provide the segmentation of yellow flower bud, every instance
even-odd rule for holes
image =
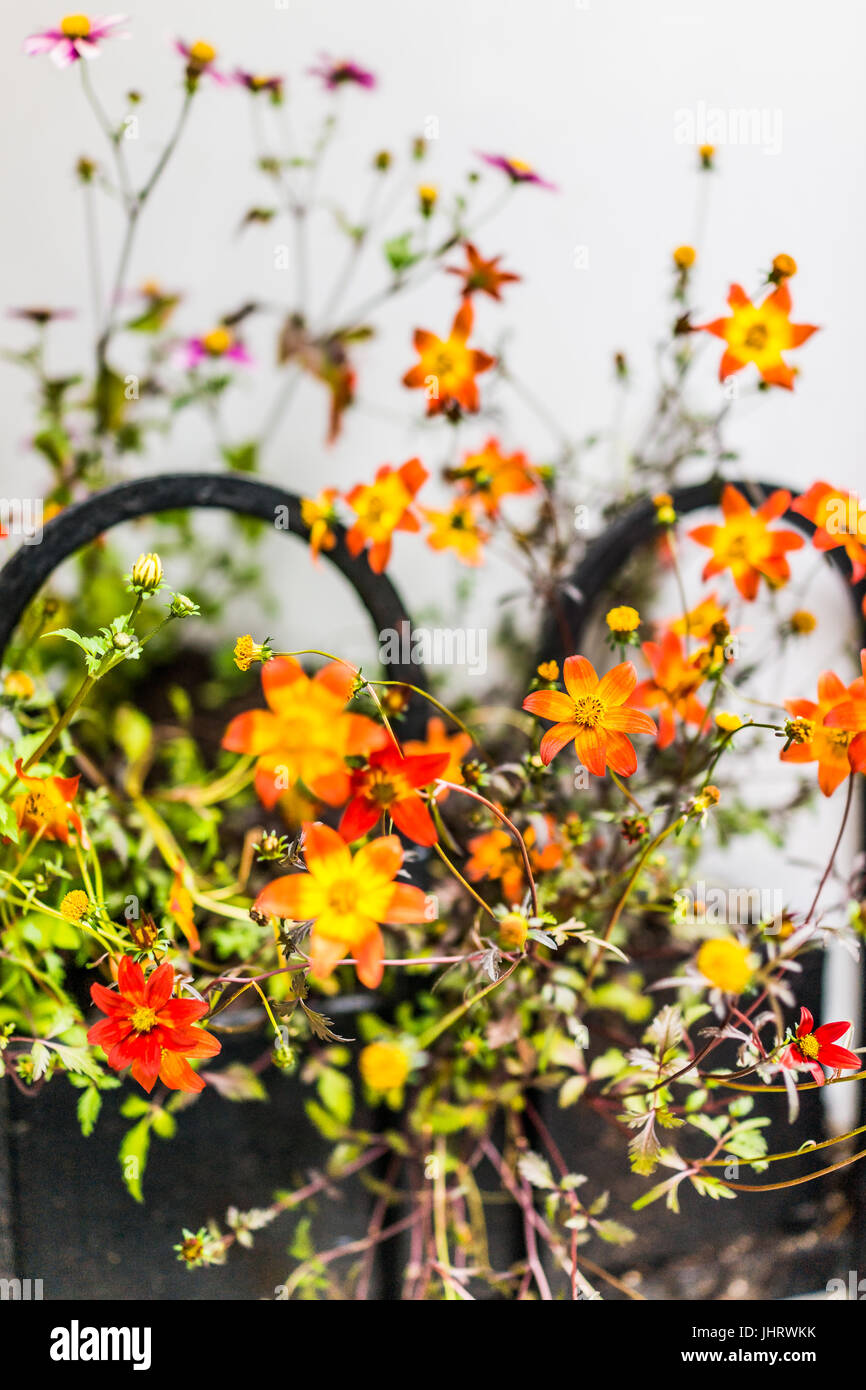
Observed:
[[[143,553],[138,558],[133,566],[130,578],[132,587],[141,594],[151,594],[157,591],[162,581],[163,575],[163,567],[159,555],[155,553]]]
[[[689,245],[681,245],[674,250],[672,255],[675,266],[680,270],[686,270],[692,267],[695,262],[697,255],[696,249]]]

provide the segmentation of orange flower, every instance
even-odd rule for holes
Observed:
[[[851,772],[866,770],[866,720],[866,650],[860,654],[863,675],[846,688],[841,680],[831,671],[822,672],[818,680],[818,701],[800,700],[785,701],[785,707],[794,718],[807,720],[812,727],[812,737],[806,742],[794,742],[780,753],[781,760],[792,763],[818,762],[818,783],[823,794],[829,797]]]
[[[791,504],[791,510],[813,522],[816,528],[812,538],[812,545],[820,551],[828,551],[843,545],[852,566],[852,582],[857,584],[866,574],[866,516],[856,495],[833,487],[825,481],[817,481]]]
[[[436,827],[418,791],[443,775],[449,756],[446,752],[404,757],[397,748],[390,746],[370,755],[366,765],[353,771],[351,777],[350,799],[341,819],[339,832],[346,841],[353,842],[367,833],[387,811],[396,827],[416,843],[430,846],[438,841]]]
[[[508,495],[531,492],[539,486],[538,474],[522,452],[505,455],[496,437],[490,437],[479,452],[466,455],[460,468],[455,470],[453,476],[467,495],[478,499],[492,519],[498,515],[501,499]]]
[[[337,488],[327,488],[320,491],[315,498],[302,498],[301,503],[301,516],[310,533],[310,544],[313,561],[317,561],[320,550],[332,550],[336,543],[336,535],[333,528],[338,519],[334,503],[339,493]]]
[[[656,725],[648,715],[625,705],[637,682],[636,670],[630,661],[617,665],[600,680],[590,662],[582,655],[566,658],[563,668],[563,678],[568,693],[546,690],[533,692],[523,701],[523,709],[557,722],[543,737],[540,748],[541,759],[546,766],[566,744],[573,740],[579,761],[594,775],[604,776],[606,766],[626,777],[637,769],[637,758],[627,732],[656,733]]]
[[[358,517],[346,536],[348,549],[353,556],[358,556],[369,542],[370,548],[368,558],[371,569],[378,574],[383,572],[390,558],[394,530],[419,531],[420,523],[411,506],[415,496],[429,475],[418,458],[412,458],[398,469],[386,464],[379,468],[373,485],[357,484],[346,496],[346,500]]]
[[[340,805],[348,798],[350,783],[345,757],[364,755],[385,743],[385,731],[365,716],[344,711],[352,694],[357,671],[346,663],[331,662],[310,679],[294,658],[276,657],[262,665],[262,686],[269,710],[255,709],[238,715],[230,722],[222,741],[223,748],[257,757],[255,788],[266,808],[273,809],[282,794],[298,780],[328,805]]]
[[[479,409],[479,395],[475,377],[494,365],[495,358],[483,352],[468,348],[467,342],[473,326],[474,314],[471,301],[466,299],[454,319],[449,337],[444,341],[428,330],[417,329],[414,335],[414,344],[421,360],[403,376],[403,384],[410,388],[426,388],[428,393],[427,415],[444,412],[458,416],[460,411],[475,412]]]
[[[465,498],[457,498],[449,511],[444,511],[422,508],[423,515],[432,527],[426,538],[428,546],[435,550],[453,549],[462,562],[471,566],[479,566],[483,561],[483,546],[491,534],[481,527],[471,501]]]
[[[697,660],[697,655],[689,658],[685,656],[680,638],[673,631],[667,631],[659,643],[648,641],[642,644],[642,651],[652,670],[652,676],[638,684],[631,698],[633,704],[659,709],[658,746],[664,748],[672,742],[676,730],[675,717],[679,716],[685,723],[702,724],[707,710],[697,699],[694,692],[703,683],[704,677]]]
[[[508,283],[517,282],[521,279],[520,275],[499,270],[500,255],[485,261],[479,254],[476,247],[468,241],[464,245],[467,261],[466,267],[448,267],[447,272],[463,277],[462,296],[467,298],[477,291],[485,293],[497,301],[501,301],[500,287]]]
[[[108,1016],[89,1029],[87,1041],[106,1050],[109,1066],[116,1071],[131,1065],[133,1078],[149,1093],[158,1079],[170,1089],[194,1093],[204,1089],[205,1081],[192,1070],[187,1059],[212,1057],[221,1050],[221,1043],[203,1028],[191,1026],[208,1011],[208,1004],[201,1000],[172,998],[176,981],[173,967],[165,962],[145,977],[142,967],[130,957],[122,956],[117,972],[118,990],[114,991],[98,983],[91,984],[91,996],[96,1006]]]
[[[413,924],[430,920],[428,900],[419,888],[393,882],[402,867],[403,853],[397,836],[380,837],[364,845],[353,858],[347,842],[334,830],[320,823],[305,824],[303,840],[307,871],[276,879],[256,897],[256,909],[288,920],[314,922],[309,953],[314,973],[322,979],[330,975],[347,952],[355,959],[359,981],[371,988],[377,987],[383,976],[384,944],[379,924]]]
[[[15,765],[16,775],[27,789],[26,794],[13,798],[12,807],[19,828],[33,834],[40,833],[45,840],[59,840],[68,844],[70,827],[76,832],[86,846],[87,840],[79,814],[72,804],[78,790],[80,777],[64,778],[55,776],[43,777],[26,775],[23,769],[23,760],[17,759]]]
[[[740,285],[732,283],[728,301],[733,315],[697,327],[698,331],[707,331],[724,340],[728,346],[720,362],[719,379],[723,380],[739,371],[749,363],[754,363],[765,383],[792,389],[796,371],[785,363],[781,352],[800,346],[818,329],[812,325],[795,325],[790,322],[791,300],[790,291],[785,283],[781,284],[759,304],[754,306]]]
[[[689,532],[690,537],[700,544],[712,549],[713,555],[702,570],[704,580],[729,568],[738,591],[750,602],[756,598],[761,576],[775,589],[790,579],[790,569],[786,556],[787,551],[800,549],[804,543],[803,537],[792,530],[770,531],[769,523],[784,513],[790,502],[790,493],[783,489],[776,490],[753,513],[744,495],[728,483],[723,490],[721,504],[724,520],[720,525],[709,524],[696,527]]]
[[[178,863],[175,869],[169,900],[168,909],[170,915],[187,940],[191,951],[197,953],[201,946],[199,934],[194,921],[193,902],[191,895],[184,881],[184,864]]]
[[[467,734],[460,732],[449,735],[444,721],[438,717],[431,717],[427,723],[426,740],[409,740],[404,745],[404,752],[410,756],[439,753],[447,753],[449,760],[444,769],[439,775],[442,780],[460,785],[464,782],[461,765],[462,761],[472,746],[472,738]],[[442,801],[449,795],[448,788],[442,788],[436,794],[437,801]]]
[[[472,883],[487,879],[501,884],[503,901],[508,905],[518,903],[524,891],[525,881],[525,870],[521,853],[513,835],[501,828],[496,827],[469,840],[470,857],[466,862],[466,874]],[[563,848],[554,816],[545,815],[537,830],[535,825],[529,825],[522,833],[527,847],[533,872],[540,873],[557,868],[563,859]]]

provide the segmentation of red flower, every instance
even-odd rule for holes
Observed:
[[[779,1060],[782,1066],[793,1069],[807,1068],[818,1085],[824,1085],[825,1079],[821,1066],[831,1069],[860,1070],[863,1065],[862,1059],[855,1053],[844,1047],[836,1045],[836,1040],[851,1029],[851,1024],[846,1021],[827,1023],[815,1029],[813,1016],[807,1008],[801,1007],[796,1039],[782,1054]]]
[[[191,1068],[186,1058],[214,1057],[221,1049],[221,1044],[212,1034],[191,1025],[209,1011],[205,1001],[172,998],[176,974],[169,963],[162,964],[145,977],[142,967],[130,957],[122,956],[118,969],[118,988],[116,992],[98,983],[91,984],[91,996],[96,1006],[108,1015],[88,1030],[87,1041],[106,1050],[109,1067],[118,1071],[131,1066],[133,1076],[148,1093],[159,1078],[168,1089],[190,1092],[201,1092],[205,1083]]]
[[[466,267],[447,267],[447,272],[463,277],[462,296],[467,299],[476,291],[485,293],[501,302],[501,286],[508,283],[518,282],[522,277],[514,273],[499,270],[500,255],[484,260],[473,243],[467,242],[463,244],[467,260]]]
[[[433,845],[438,839],[434,823],[417,789],[426,786],[443,775],[450,762],[450,754],[446,752],[405,757],[395,748],[391,747],[371,754],[365,766],[353,772],[351,798],[341,819],[339,830],[344,840],[351,843],[366,834],[387,810],[397,828],[418,844]]]

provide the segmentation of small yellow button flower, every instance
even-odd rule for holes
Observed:
[[[731,733],[735,731],[743,726],[743,721],[737,714],[727,711],[719,711],[715,717],[715,722],[718,728],[724,732]]]
[[[29,674],[21,670],[14,670],[7,673],[3,681],[3,690],[5,694],[13,698],[22,699],[30,699],[35,692],[35,685]]]
[[[799,635],[803,635],[813,632],[817,626],[817,620],[814,614],[807,610],[803,609],[799,609],[790,615],[790,627],[792,632]]]
[[[398,1089],[403,1086],[410,1072],[410,1058],[406,1048],[397,1042],[382,1041],[369,1044],[360,1052],[359,1067],[362,1078],[370,1089],[379,1092],[386,1092]]]
[[[558,680],[560,672],[559,664],[554,660],[544,662],[537,667],[537,674],[540,679],[550,682]]]
[[[626,604],[610,609],[606,615],[606,622],[611,632],[616,633],[629,633],[635,631],[640,624],[640,613],[634,608]]]
[[[681,245],[673,251],[672,256],[674,263],[678,269],[683,270],[689,269],[694,264],[697,257],[697,252],[691,245]]]
[[[67,921],[75,923],[80,921],[89,913],[91,906],[90,901],[86,893],[81,890],[73,890],[66,894],[60,903],[60,912]]]
[[[748,948],[729,938],[714,938],[703,943],[697,955],[697,968],[708,981],[727,994],[739,995],[747,988],[751,981],[754,973]]]

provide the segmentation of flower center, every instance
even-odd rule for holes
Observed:
[[[601,723],[604,713],[605,707],[602,701],[595,695],[585,695],[574,701],[574,721],[585,729],[593,730]]]
[[[212,62],[216,57],[216,51],[214,47],[205,41],[198,40],[191,45],[189,51],[190,58],[199,64],[206,65]]]
[[[154,1010],[146,1006],[138,1006],[134,1010],[131,1016],[131,1021],[133,1029],[138,1033],[146,1033],[152,1030],[157,1024],[157,1015]]]
[[[329,909],[338,914],[350,914],[355,910],[357,895],[357,888],[355,883],[352,879],[335,880],[328,890],[328,903]]]
[[[768,336],[767,326],[759,323],[752,326],[747,333],[745,337],[745,345],[749,348],[756,351],[761,351],[766,347]]]
[[[202,336],[201,343],[206,352],[213,356],[222,356],[231,347],[233,339],[230,331],[224,327],[219,327]]]
[[[814,1034],[808,1034],[799,1038],[796,1045],[803,1056],[811,1060],[817,1059],[820,1048],[818,1041]]]
[[[835,751],[846,751],[853,737],[853,732],[837,728],[831,728],[823,727],[822,732],[826,735],[827,741],[831,748]]]
[[[91,26],[89,18],[83,14],[71,14],[61,19],[60,29],[67,38],[74,39],[89,36]]]

